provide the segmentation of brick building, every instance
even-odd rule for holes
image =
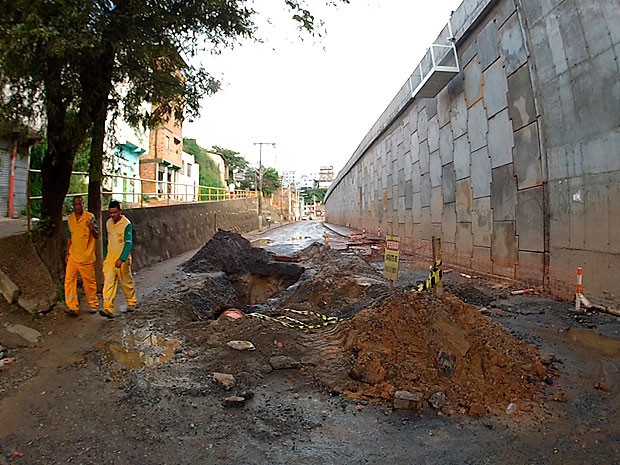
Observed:
[[[177,121],[171,116],[168,121],[152,129],[149,135],[149,149],[147,153],[140,157],[140,176],[142,180],[142,194],[167,198],[175,193],[175,185],[178,181],[183,164],[182,153],[182,123]]]

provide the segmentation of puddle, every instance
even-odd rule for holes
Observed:
[[[539,331],[543,337],[560,341],[567,344],[571,344],[579,346],[584,349],[591,350],[606,356],[620,356],[620,340],[599,334],[591,330],[576,328],[571,328],[569,331],[559,332],[552,330],[541,330]]]
[[[107,362],[114,361],[129,369],[135,369],[143,367],[149,367],[168,362],[172,360],[180,346],[180,342],[176,340],[167,338],[159,334],[149,332],[141,334],[135,332],[131,334],[123,335],[123,339],[121,343],[117,343],[107,342],[98,344],[97,347],[105,352],[105,357]]]
[[[261,238],[263,239],[257,239],[251,242],[252,246],[257,247],[264,247],[269,245],[275,242],[274,240],[266,238]]]

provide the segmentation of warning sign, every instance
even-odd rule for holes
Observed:
[[[383,274],[385,278],[396,282],[398,278],[400,251],[400,242],[398,236],[387,236],[386,239],[384,262],[384,272]]]

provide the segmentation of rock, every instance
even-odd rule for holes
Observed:
[[[5,323],[5,327],[8,332],[19,335],[24,339],[31,343],[36,343],[41,335],[41,333],[33,329],[20,324],[14,324]]]
[[[439,374],[443,376],[447,376],[451,375],[455,367],[456,363],[456,356],[443,352],[439,352],[438,361],[438,370]]]
[[[233,408],[240,408],[244,406],[245,404],[246,399],[244,397],[238,396],[229,396],[223,400],[223,405],[224,407]]]
[[[419,404],[423,399],[423,394],[420,392],[414,392],[399,390],[394,393],[393,404],[393,409],[419,409]]]
[[[286,356],[274,356],[269,359],[269,363],[275,370],[288,369],[297,369],[301,367],[301,362],[290,357]]]
[[[235,379],[233,375],[224,373],[214,372],[213,377],[214,382],[226,390],[231,389],[235,384]]]
[[[18,287],[4,272],[0,271],[0,293],[2,294],[9,304],[13,304],[17,299],[19,295],[20,291]]]
[[[442,392],[436,392],[430,397],[428,401],[431,406],[435,409],[438,409],[445,404],[447,399],[446,398],[445,394]]]
[[[249,341],[242,341],[235,340],[227,342],[227,345],[232,348],[236,350],[242,351],[243,350],[248,350],[252,351],[256,349],[254,345]]]

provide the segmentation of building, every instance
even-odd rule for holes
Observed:
[[[177,183],[174,187],[175,191],[175,198],[187,202],[194,201],[198,201],[199,187],[199,165],[195,160],[195,156],[186,152],[182,152],[182,168],[179,172],[177,178]]]
[[[173,197],[183,163],[182,156],[182,122],[178,121],[171,115],[167,121],[152,129],[149,134],[149,145],[148,152],[140,156],[140,176],[142,180],[142,193],[150,197],[160,197],[166,199]]]
[[[129,141],[117,145],[113,156],[108,163],[105,172],[112,174],[106,177],[104,188],[110,191],[113,199],[120,201],[124,204],[135,204],[140,203],[142,193],[141,189],[140,174],[140,156],[146,152],[145,149]]]
[[[225,160],[223,156],[219,153],[215,152],[205,151],[207,156],[211,159],[216,166],[218,170],[220,182],[221,182],[222,186],[227,186],[227,168]]]
[[[296,183],[296,171],[284,171],[282,175],[282,184],[285,188],[286,187],[297,184]]]
[[[27,193],[29,160],[30,160],[29,151],[31,143],[21,143],[16,139],[0,137],[0,217],[8,217],[15,218],[21,215],[26,208],[27,202]]]
[[[315,187],[321,189],[328,189],[331,185],[333,181],[334,177],[333,166],[321,166],[319,172],[318,180],[315,184]]]

